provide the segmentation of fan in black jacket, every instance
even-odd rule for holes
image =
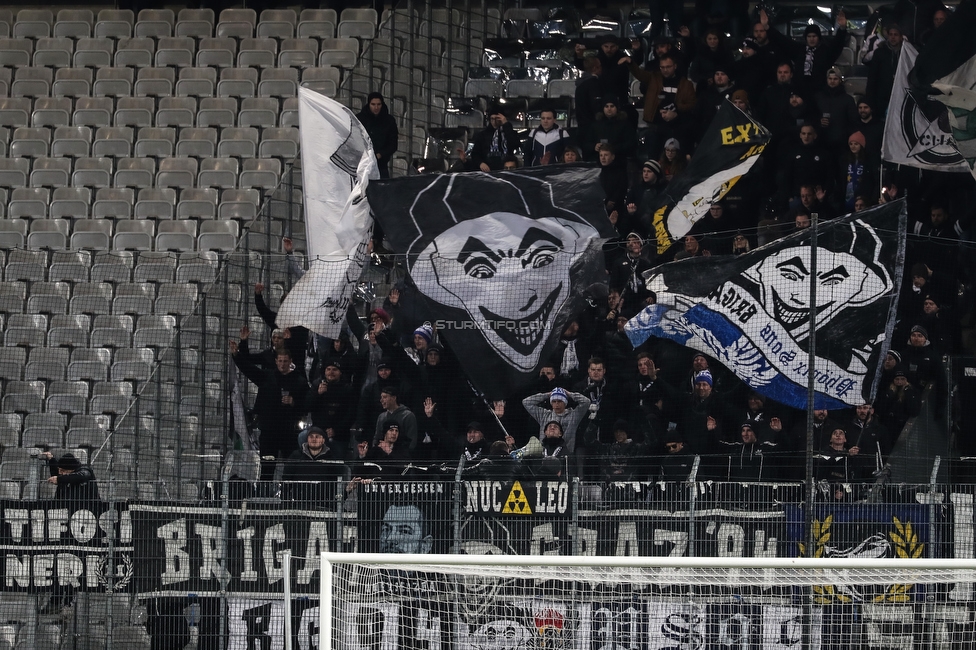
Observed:
[[[389,162],[398,147],[398,129],[396,121],[390,113],[382,95],[376,91],[368,95],[366,104],[356,116],[365,128],[370,137],[377,160],[377,164],[381,178],[389,178]]]

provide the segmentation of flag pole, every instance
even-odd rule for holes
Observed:
[[[816,493],[813,468],[814,440],[814,428],[816,349],[816,333],[817,261],[818,231],[819,213],[815,212],[811,214],[810,233],[811,231],[810,254],[811,271],[809,293],[809,309],[807,398],[805,471],[806,491],[805,525],[806,523],[805,548],[807,557],[814,557],[816,540],[813,534],[814,502]],[[812,589],[808,586],[805,590],[803,637],[805,648],[812,648],[812,636],[813,614]]]

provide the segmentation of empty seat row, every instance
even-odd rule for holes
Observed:
[[[63,98],[40,97],[33,100],[29,98],[0,98],[0,140],[6,145],[10,140],[10,129],[21,127],[94,127],[222,127],[245,126],[266,127],[298,125],[298,101],[296,97],[287,97],[282,100],[275,97],[218,98],[166,97],[155,99],[148,97],[121,97],[115,100],[109,97],[81,97],[74,100]],[[315,83],[333,90],[338,87],[340,76],[337,68],[314,68],[306,71],[305,78],[315,78]]]
[[[71,248],[95,250],[164,251],[195,251],[198,247],[204,251],[230,251],[235,249],[240,235],[240,226],[237,221],[221,220],[208,220],[200,222],[190,219],[161,221],[158,226],[150,219],[140,219],[119,221],[113,230],[111,221],[105,219],[79,220],[71,233],[70,221],[66,219],[37,219],[32,221],[25,241],[21,232],[0,230],[4,244],[21,246],[26,243],[27,248],[57,250]]]
[[[176,14],[170,9],[143,9],[136,17],[131,10],[102,10],[96,15],[90,10],[61,10],[55,15],[53,11],[25,9],[18,11],[15,22],[10,11],[0,17],[0,30],[5,34],[20,38],[38,39],[52,36],[78,39],[92,36],[118,39],[132,36],[158,38],[166,38],[170,36],[204,38],[214,35],[242,39],[254,36],[286,39],[294,36],[322,38],[332,36],[339,24],[339,32],[370,38],[375,31],[378,16],[373,9],[345,9],[338,17],[334,9],[307,9],[298,14],[292,10],[264,10],[259,17],[253,9],[227,9],[222,11],[216,24],[213,9],[186,9]]]
[[[29,233],[30,225],[19,217],[38,219],[55,218],[132,219],[208,219],[213,218],[244,221],[250,221],[257,216],[260,195],[257,189],[223,189],[218,203],[214,203],[215,189],[211,187],[188,188],[179,191],[179,201],[174,188],[102,188],[95,191],[94,202],[90,202],[90,192],[84,188],[56,188],[49,198],[47,188],[17,188],[12,191],[8,219],[0,222],[0,239],[4,247],[16,248],[21,240]],[[8,194],[0,188],[0,216]]]
[[[246,270],[251,269],[253,281],[262,265],[262,257],[258,252],[219,254],[211,251],[186,252],[80,251],[54,251],[14,249],[5,254],[0,249],[0,262],[6,257],[4,268],[5,283],[0,284],[0,294],[14,294],[25,300],[28,295],[27,286],[18,283],[59,282],[99,282],[132,283],[136,266],[144,267],[135,277],[139,281],[168,282],[209,282],[215,266],[219,265],[226,269],[229,284],[218,293],[233,289],[233,283],[244,280]],[[85,287],[77,284],[74,295]]]
[[[107,157],[79,159],[73,166],[71,159],[40,157],[31,161],[25,158],[0,160],[0,187],[14,188],[10,196],[10,202],[30,201],[46,207],[11,205],[6,214],[11,217],[43,217],[48,214],[46,208],[49,198],[79,201],[83,195],[86,205],[91,203],[91,189],[111,187],[140,189],[147,188],[213,188],[216,205],[216,189],[253,188],[267,190],[275,188],[281,176],[281,161],[277,158],[209,158],[214,142],[203,134],[198,138],[180,140],[176,147],[177,158],[119,158],[114,161]],[[274,152],[297,147],[293,140],[267,140],[262,145],[264,150]],[[76,206],[63,209],[65,213],[50,216],[85,216],[87,212],[71,215]],[[51,198],[51,187],[55,194]]]
[[[49,127],[19,127],[14,130],[9,147],[10,158],[67,157],[164,157],[185,155],[198,157],[279,158],[291,159],[297,156],[299,143],[299,130],[293,127],[268,127],[260,130],[255,127],[228,127],[218,130],[212,127],[185,127],[178,130],[174,127],[99,127],[92,132],[91,127],[62,127],[54,128],[54,138]],[[70,159],[64,162],[70,167]]]
[[[156,370],[157,360],[156,352],[152,348],[64,347],[36,347],[30,349],[29,362],[24,362],[29,348],[21,347],[0,347],[0,379],[6,382],[19,381],[71,382],[116,381],[148,381]],[[183,349],[179,362],[188,379],[195,375],[202,358],[196,349]],[[131,320],[127,323],[122,319],[105,319],[96,325],[96,329],[124,329],[128,325],[128,332],[132,333]],[[211,364],[209,368],[203,368],[204,381],[219,380],[219,366]],[[24,422],[24,429],[34,426],[42,426],[44,417],[39,415],[28,415]],[[0,430],[20,430],[11,419],[0,416]],[[64,430],[67,425],[66,420],[59,424],[53,421],[47,426]],[[48,388],[48,395],[64,391],[60,385]],[[173,366],[177,360],[166,358],[161,365]],[[69,390],[80,393],[81,385],[75,385]],[[46,420],[54,420],[57,416],[51,415]]]
[[[95,97],[161,97],[174,96],[243,98],[256,97],[295,97],[300,84],[318,88],[323,80],[320,73],[302,73],[292,68],[268,68],[259,72],[256,68],[226,67],[218,71],[209,67],[185,67],[178,72],[172,68],[146,67],[135,70],[128,67],[102,67],[93,72],[90,68],[61,68],[56,70],[40,67],[23,67],[16,70],[11,81],[0,79],[0,94],[16,98],[66,97],[70,98]],[[351,68],[356,64],[356,53],[344,49],[324,52],[319,58],[319,68],[336,66]],[[314,56],[308,65],[315,66]]]

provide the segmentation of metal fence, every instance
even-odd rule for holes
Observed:
[[[458,473],[446,476],[364,482],[350,481],[363,468],[351,467],[333,483],[261,483],[226,474],[205,484],[195,501],[116,501],[104,480],[101,500],[2,501],[4,587],[0,595],[0,641],[9,647],[62,648],[228,648],[283,647],[285,580],[291,591],[290,608],[295,647],[312,648],[317,642],[319,553],[325,550],[356,552],[555,554],[746,557],[796,557],[806,537],[802,484],[745,485],[711,482],[631,483],[614,484],[523,478],[497,480]],[[973,557],[973,502],[976,486],[935,484],[887,486],[858,501],[828,498],[813,506],[817,556],[914,557]],[[972,584],[958,584],[937,592],[930,600],[973,606]]]

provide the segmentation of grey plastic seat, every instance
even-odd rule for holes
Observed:
[[[295,67],[302,68],[315,66],[319,50],[318,44],[313,38],[294,38],[287,39],[282,42],[278,58],[278,63],[279,67]]]
[[[0,283],[0,310],[3,314],[20,313],[24,313],[24,305],[26,297],[26,283],[18,281],[9,281],[4,283]]]
[[[35,249],[63,249],[67,247],[69,228],[67,220],[63,219],[35,219],[31,223],[27,241],[28,248]]]
[[[218,219],[235,219],[243,221],[248,221],[254,219],[261,199],[258,190],[247,188],[249,189],[228,190],[222,191],[221,201],[218,207]]]
[[[178,259],[177,253],[165,251],[140,253],[133,275],[134,281],[141,282],[172,283]]]
[[[50,127],[65,126],[69,124],[69,117],[71,113],[71,100],[66,98],[38,98],[34,103],[34,109],[31,116],[31,123],[33,127]]]
[[[330,66],[326,67],[309,67],[302,71],[302,86],[306,87],[331,97],[335,96],[339,85],[341,72],[339,68]]]
[[[144,37],[119,39],[114,58],[114,65],[120,67],[137,68],[152,67],[156,50],[156,43],[152,38]]]
[[[36,41],[33,57],[33,65],[43,67],[60,68],[69,67],[71,64],[72,53],[74,49],[74,42],[69,38],[41,38]]]
[[[6,282],[19,280],[30,281],[45,281],[48,262],[47,253],[43,251],[17,250],[11,250],[8,255],[7,263],[4,276]]]
[[[75,160],[74,169],[71,179],[71,186],[76,187],[83,187],[94,188],[107,187],[111,185],[112,171],[112,160],[108,158],[79,158]]]
[[[91,128],[86,126],[62,126],[55,129],[51,150],[53,156],[62,156],[75,158],[80,157],[85,157],[89,156],[92,139]]]
[[[90,96],[92,92],[93,73],[91,69],[87,68],[61,68],[56,71],[53,84],[51,90],[54,97],[69,97],[73,98]]]
[[[184,8],[179,11],[175,28],[175,35],[179,37],[207,38],[213,35],[215,19],[214,11],[211,9],[196,9]]]
[[[45,127],[19,127],[13,131],[10,147],[10,157],[40,157],[47,156],[51,139],[51,131]]]
[[[261,97],[269,97],[280,98],[293,97],[297,95],[298,81],[298,71],[291,68],[270,68],[262,71],[260,83],[258,85],[258,95]]]
[[[15,218],[26,217],[36,219],[46,218],[50,197],[50,190],[40,187],[16,188],[11,193],[11,199],[7,206],[8,218]]]
[[[191,97],[164,97],[159,99],[158,108],[155,119],[157,127],[194,127],[197,111],[196,100]]]
[[[175,18],[173,11],[166,9],[144,9],[139,12],[137,21],[134,30],[134,35],[138,37],[146,37],[159,38],[168,37],[172,35]]]
[[[83,219],[75,222],[71,239],[71,249],[107,250],[111,248],[111,240],[113,232],[112,222],[106,219]]]
[[[92,208],[92,218],[106,218],[127,219],[132,217],[132,211],[135,200],[134,190],[129,188],[101,188],[97,190]]]
[[[201,248],[199,252],[183,254],[176,271],[176,283],[190,283],[209,284],[216,281],[219,262],[217,253]],[[210,222],[200,223],[201,235]],[[221,301],[212,301],[218,303]]]
[[[117,160],[117,169],[115,173],[114,186],[118,188],[124,187],[139,188],[152,187],[155,175],[156,161],[152,158],[123,158]]]
[[[50,347],[89,347],[90,318],[87,314],[54,315],[51,320],[51,327],[48,337],[48,343]],[[72,380],[70,365],[69,364],[68,379]]]
[[[155,57],[155,66],[161,67],[170,66],[179,68],[192,66],[196,47],[194,39],[187,37],[166,37],[158,39]]]
[[[16,127],[27,126],[31,112],[31,100],[22,98],[0,98],[0,126],[7,127]]]
[[[60,187],[54,190],[49,210],[50,218],[68,218],[78,220],[88,217],[91,201],[91,192],[90,188]]]
[[[338,20],[335,9],[305,9],[301,12],[296,34],[300,38],[332,38],[335,36],[336,26]]]
[[[172,128],[145,127],[140,129],[133,150],[134,157],[153,157],[162,158],[172,156],[174,151],[176,136],[176,130]]]
[[[16,68],[9,92],[12,97],[28,97],[33,98],[50,96],[51,86],[53,79],[53,70],[48,68],[30,67]]]
[[[261,68],[274,67],[278,50],[278,42],[271,38],[246,38],[241,41],[237,57],[237,66],[240,68]]]
[[[238,118],[240,126],[245,127],[273,127],[277,126],[278,109],[278,101],[274,99],[262,97],[263,98],[249,98],[241,100],[241,107]],[[268,69],[266,72],[273,71]]]
[[[30,362],[23,366],[24,380],[29,381],[41,380],[50,381],[65,381],[68,358],[68,350],[59,348],[36,348],[31,351]]]
[[[69,184],[71,165],[70,159],[62,158],[35,158],[30,178],[31,187],[63,187]],[[29,215],[19,215],[12,212],[11,216],[31,216]]]
[[[197,225],[195,221],[188,220],[180,221],[170,221],[160,222],[157,232],[156,241],[156,251],[195,251]],[[137,264],[137,273],[139,268]]]
[[[281,10],[267,9],[261,12],[259,21],[257,25],[256,34],[259,37],[282,39],[290,38],[294,36],[295,29],[297,22],[297,15],[295,11],[287,9]]]
[[[200,42],[196,57],[196,65],[199,67],[213,67],[217,68],[232,67],[235,65],[237,50],[237,41],[232,38],[202,38]]]
[[[7,319],[4,341],[5,346],[43,347],[45,345],[47,330],[47,315],[10,314]],[[8,382],[7,390],[9,395],[10,387]]]
[[[17,68],[31,65],[31,59],[34,48],[34,41],[26,38],[6,38],[0,38],[0,65],[13,68]]]
[[[83,283],[86,287],[89,280],[91,261],[91,254],[86,251],[74,250],[70,251],[56,251],[51,254],[51,266],[48,273],[50,282],[59,282],[63,281],[79,283],[79,287],[76,287],[75,294]],[[75,229],[77,233],[77,223]]]
[[[92,397],[90,410],[91,414],[116,414],[125,413],[132,401],[132,386],[130,382],[124,381],[96,382],[92,387]]]
[[[117,127],[101,127],[97,129],[92,147],[92,157],[128,157],[132,154],[133,131],[130,127],[115,126]]]
[[[94,36],[99,37],[117,39],[131,36],[133,25],[135,21],[134,13],[130,10],[102,9],[98,13],[96,22],[94,28]]]
[[[113,296],[112,286],[105,282],[79,284],[75,287],[73,295],[69,304],[69,312],[78,314],[83,313],[96,316],[110,313]]]
[[[221,134],[221,139],[218,145],[217,153],[219,157],[229,157],[254,158],[257,154],[258,131],[254,128],[243,128],[240,127],[224,129]]]
[[[231,98],[205,98],[200,100],[199,107],[196,118],[198,127],[232,127],[236,125],[236,116],[238,112],[237,101]]]
[[[232,97],[239,98],[254,97],[256,90],[258,79],[257,70],[249,68],[224,68],[221,72],[221,78],[217,85],[217,95],[220,97]]]
[[[255,27],[257,20],[257,13],[252,9],[225,9],[219,13],[220,15],[215,34],[219,37],[229,37],[241,39],[253,36]]]
[[[176,200],[176,191],[171,188],[147,188],[139,191],[134,211],[134,215],[137,220],[144,219],[173,219]],[[118,233],[118,226],[116,232]]]
[[[113,111],[113,102],[111,98],[105,97],[80,97],[75,100],[75,106],[72,116],[72,125],[77,126],[99,127],[106,126],[111,126]]]
[[[159,170],[156,176],[156,188],[181,188],[193,187],[196,179],[198,164],[196,158],[176,157],[160,159]]]
[[[216,210],[218,198],[217,190],[209,187],[185,189],[181,192],[176,211],[176,219],[216,219]]]
[[[211,157],[215,154],[217,139],[217,130],[214,128],[183,128],[180,132],[180,138],[176,146],[176,156],[181,157],[185,156],[187,157],[200,158]]]
[[[185,67],[180,70],[180,77],[175,86],[175,92],[177,96],[192,97],[210,97],[214,96],[217,79],[217,74],[215,69],[209,68],[199,68]]]
[[[279,118],[279,125],[283,127],[299,127],[299,110],[298,97],[294,98],[288,98],[284,100]]]
[[[197,182],[198,187],[210,188],[233,189],[237,187],[239,165],[236,159],[230,158],[209,158],[202,161]]]
[[[153,284],[145,282],[135,282],[137,283],[123,284],[118,286],[112,306],[113,315],[127,314],[136,316],[151,313],[153,301],[155,297],[155,288]]]
[[[92,11],[85,9],[65,9],[58,12],[53,32],[56,37],[65,37],[75,39],[90,37],[94,21],[94,16]]]
[[[90,341],[93,346],[119,347],[123,348],[131,346],[131,342],[133,330],[133,318],[129,315],[96,315],[94,322]]]
[[[27,221],[22,219],[4,219],[0,221],[0,248],[5,249],[12,249],[23,248],[26,244]]]
[[[0,379],[7,381],[22,381],[28,351],[24,348],[0,348]],[[9,431],[15,428],[19,434],[22,419],[18,416],[12,417],[2,413],[0,417],[0,446],[6,446],[3,441],[9,435]],[[13,446],[18,446],[15,442]]]
[[[144,97],[120,97],[117,101],[117,107],[115,113],[115,125],[119,127],[145,127],[152,126],[155,103],[152,98]],[[168,98],[164,98],[160,100],[161,103]]]
[[[17,14],[17,20],[14,24],[12,34],[16,38],[30,38],[37,39],[50,36],[52,31],[52,27],[54,20],[54,14],[49,10],[20,9]]]
[[[213,251],[228,252],[235,249],[240,236],[239,223],[235,221],[228,221],[218,220],[201,222],[197,246],[200,251]]]
[[[140,68],[133,89],[134,96],[152,96],[157,97],[173,95],[173,87],[175,83],[175,70],[168,68]]]
[[[108,67],[112,65],[112,55],[114,51],[114,40],[107,38],[80,38],[76,43],[72,60],[72,65],[76,67],[89,67],[93,68]]]
[[[274,189],[278,184],[281,174],[281,161],[276,159],[259,159],[249,159],[244,161],[239,184],[240,188],[258,188],[267,190]]]
[[[116,233],[113,239],[113,249],[126,251],[131,250],[138,250],[147,251],[152,250],[154,223],[148,220],[137,219],[130,221],[121,221],[116,224]]]
[[[265,128],[262,133],[262,140],[259,149],[259,156],[263,158],[281,158],[290,160],[297,157],[299,148],[299,134],[297,128]]]
[[[161,285],[154,306],[154,314],[168,314],[182,317],[190,315],[194,310],[198,295],[197,285],[187,283],[174,283],[166,285]]]
[[[94,258],[91,273],[91,282],[113,282],[124,283],[131,282],[132,270],[134,265],[133,252],[113,250],[109,252],[97,252]]]
[[[354,68],[357,62],[359,53],[359,41],[354,38],[331,38],[322,40],[318,63],[319,67],[332,66],[349,69]]]
[[[126,67],[113,67],[111,68],[99,68],[96,73],[95,80],[93,85],[92,94],[97,97],[129,97],[132,93],[132,87],[134,74],[132,68]]]

